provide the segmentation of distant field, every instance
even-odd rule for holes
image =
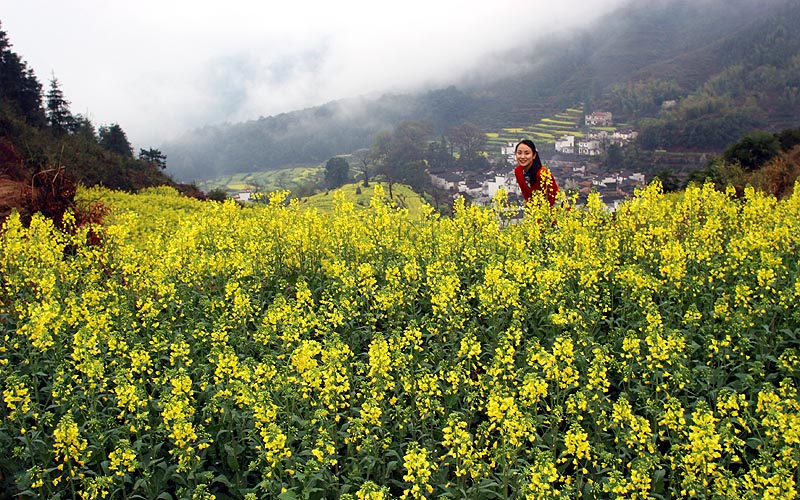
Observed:
[[[296,193],[300,187],[310,185],[321,185],[324,177],[324,164],[314,166],[299,166],[261,172],[235,174],[197,182],[198,188],[207,193],[216,189],[222,189],[232,194],[245,190],[251,190],[257,192],[269,192],[277,190],[288,190]],[[518,141],[523,138],[531,138],[540,146],[551,147],[557,140],[565,135],[572,135],[578,138],[585,136],[581,126],[583,110],[579,108],[567,108],[551,116],[543,118],[536,123],[521,127],[510,127],[486,132],[486,148],[489,155],[498,153],[501,147]],[[368,205],[372,192],[356,196],[355,191],[357,184],[353,184],[354,203]],[[324,206],[327,194],[320,194],[314,202]],[[616,131],[615,127],[595,128],[596,130]],[[310,203],[314,197],[304,199],[303,203]],[[328,197],[332,203],[332,195]]]
[[[291,167],[275,170],[259,172],[234,174],[197,182],[197,187],[206,193],[216,189],[223,189],[231,193],[248,190],[267,192],[282,189],[293,191],[300,185],[321,182],[324,174],[324,167],[320,165],[313,167],[303,166]]]
[[[487,134],[487,147],[495,149],[510,143],[515,143],[523,138],[532,138],[539,144],[554,144],[557,139],[564,135],[573,135],[577,137],[583,137],[580,127],[583,110],[575,108],[568,108],[550,117],[543,118],[538,122],[529,126],[522,127],[504,128],[499,131],[492,131]]]
[[[341,193],[345,202],[353,203],[355,207],[369,207],[371,200],[375,194],[375,186],[379,184],[384,194],[384,199],[389,200],[389,188],[387,183],[370,183],[369,187],[364,187],[360,182],[345,185],[337,189],[324,192],[308,197],[300,199],[300,206],[317,209],[323,212],[333,211],[337,192]],[[392,202],[400,208],[408,209],[410,216],[415,217],[421,213],[423,208],[427,204],[423,198],[412,190],[409,186],[401,184],[392,184]]]

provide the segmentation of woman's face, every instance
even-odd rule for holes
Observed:
[[[525,144],[519,144],[516,150],[516,154],[517,162],[526,170],[531,166],[536,155],[530,147]]]

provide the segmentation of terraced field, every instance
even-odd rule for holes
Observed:
[[[583,136],[580,126],[583,110],[579,108],[568,108],[563,111],[529,126],[510,128],[504,128],[498,131],[487,133],[487,149],[494,151],[511,142],[515,143],[524,138],[529,138],[535,141],[537,145],[554,144],[557,139],[567,134],[579,137]]]
[[[292,191],[300,185],[312,183],[318,183],[322,180],[324,173],[324,167],[320,165],[315,167],[289,167],[281,169],[268,171],[235,174],[197,182],[198,187],[205,192],[220,188],[230,192],[237,192],[245,190],[264,191],[272,191],[283,189]]]

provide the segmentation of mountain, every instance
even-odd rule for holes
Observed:
[[[797,125],[795,117],[800,115],[800,31],[800,3],[796,0],[658,0],[650,2],[631,2],[582,30],[553,36],[505,55],[524,61],[529,70],[497,79],[453,82],[453,86],[414,94],[346,99],[311,108],[236,124],[225,124],[196,130],[160,147],[169,158],[169,172],[178,179],[195,180],[222,174],[277,169],[285,166],[318,164],[333,156],[371,146],[376,134],[406,120],[431,122],[437,135],[466,120],[486,130],[527,125],[568,107],[584,103],[587,110],[606,108],[626,122],[645,129],[643,146],[716,152],[751,129],[777,130]],[[663,110],[666,101],[678,103],[671,110]]]

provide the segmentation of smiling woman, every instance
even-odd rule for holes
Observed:
[[[550,170],[542,164],[540,157],[533,142],[528,139],[524,139],[517,144],[515,149],[515,153],[518,164],[514,171],[516,179],[526,202],[530,200],[537,193],[541,194],[547,201],[551,207],[555,204],[559,191],[557,184]]]

